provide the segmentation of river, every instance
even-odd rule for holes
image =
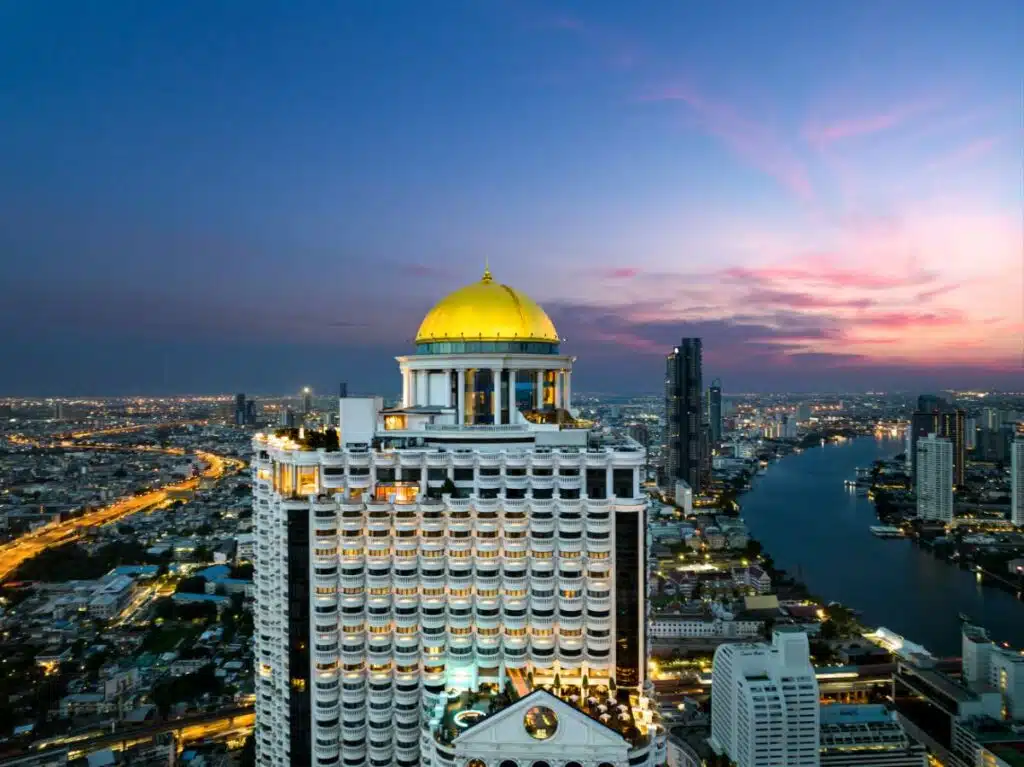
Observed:
[[[854,476],[855,468],[899,453],[903,447],[900,441],[865,438],[813,448],[773,463],[741,499],[742,513],[754,538],[760,541],[779,567],[801,577],[811,591],[829,601],[838,601],[860,611],[866,624],[886,627],[942,656],[960,655],[959,616],[962,612],[986,627],[993,639],[1024,647],[1024,603],[1000,589],[980,586],[975,574],[944,562],[906,540],[876,538],[867,528],[877,522],[872,502],[844,487],[843,481]]]

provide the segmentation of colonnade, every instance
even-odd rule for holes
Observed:
[[[503,411],[507,409],[512,419],[516,408],[516,386],[519,381],[532,379],[533,407],[538,410],[545,409],[545,373],[553,373],[553,408],[569,410],[571,403],[571,369],[532,369],[492,367],[490,400],[494,425],[503,425]],[[458,409],[458,423],[464,424],[466,419],[467,374],[481,367],[466,367],[436,369],[403,368],[403,407],[426,406],[453,407]],[[430,374],[443,374],[444,386],[440,401],[433,401],[430,389]],[[502,373],[508,371],[507,403],[502,400]],[[456,376],[456,385],[452,385],[452,377]]]

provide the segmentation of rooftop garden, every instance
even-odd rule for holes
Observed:
[[[274,431],[274,436],[280,439],[290,440],[305,450],[314,450],[323,449],[328,452],[338,451],[340,447],[338,431],[332,427],[322,431],[299,428],[279,428]]]
[[[627,691],[606,685],[589,685],[585,676],[581,685],[562,685],[557,674],[552,685],[540,685],[535,689],[542,689],[621,735],[635,748],[647,744],[647,735],[638,725],[633,715],[634,707],[639,704]],[[464,691],[450,698],[447,702],[441,724],[436,736],[443,745],[449,745],[463,732],[517,701],[520,697],[510,682],[501,691],[496,684],[481,684],[479,691]]]

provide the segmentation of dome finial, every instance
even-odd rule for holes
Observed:
[[[485,268],[484,273],[482,279],[483,282],[488,283],[492,281],[492,276],[491,272],[489,268],[489,258],[485,258]]]

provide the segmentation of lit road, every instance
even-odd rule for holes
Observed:
[[[17,539],[0,547],[0,583],[8,579],[20,565],[48,548],[76,540],[88,529],[110,524],[132,514],[152,509],[170,500],[173,493],[197,489],[202,479],[215,481],[223,476],[227,467],[240,468],[244,466],[243,461],[202,451],[196,451],[196,455],[207,464],[200,476],[152,490],[133,497],[125,498],[76,518],[52,524]],[[183,454],[182,450],[173,448],[129,447],[98,445],[99,446],[80,446],[84,449],[109,449],[165,452],[172,454]]]
[[[97,731],[76,736],[59,736],[34,743],[31,752],[38,755],[64,747],[69,750],[68,758],[75,759],[106,748],[118,751],[152,742],[155,737],[165,733],[174,733],[179,750],[184,744],[203,741],[243,738],[251,732],[255,717],[253,706],[241,706],[237,708],[215,712],[191,715],[180,719],[121,729],[114,732],[101,732]]]

